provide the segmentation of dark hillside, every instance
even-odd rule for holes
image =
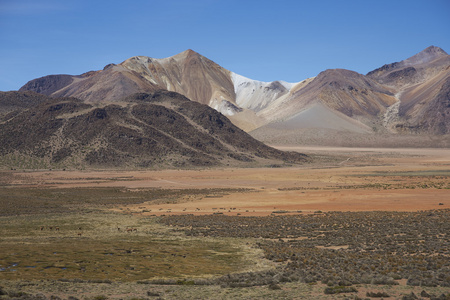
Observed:
[[[32,91],[28,91],[20,92],[10,91],[12,92],[0,92],[0,122],[6,115],[25,109],[30,108],[48,100],[48,97],[41,94],[36,93]]]
[[[62,74],[63,75],[50,75],[35,79],[28,82],[18,90],[21,91],[33,91],[41,94],[48,95],[48,96],[60,89],[72,83],[74,79],[74,76]]]
[[[269,147],[254,139],[231,123],[227,118],[208,106],[192,101],[174,92],[159,91],[152,94],[137,94],[127,97],[124,104],[106,104],[102,106],[94,106],[73,98],[54,99],[48,98],[46,102],[21,112],[0,125],[0,138],[3,142],[0,148],[0,154],[10,167],[20,167],[13,161],[20,160],[37,160],[44,165],[53,165],[63,167],[72,167],[169,168],[249,164],[262,163],[279,163],[284,162],[301,163],[306,160],[306,156],[296,153],[286,153]]]

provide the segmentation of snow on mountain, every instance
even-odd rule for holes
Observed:
[[[253,110],[253,111],[257,112],[267,107],[273,101],[289,93],[289,92],[296,83],[290,83],[282,81],[266,82],[259,81],[250,79],[235,73],[231,72],[231,79],[234,85],[234,90],[236,94],[236,102],[240,107]]]

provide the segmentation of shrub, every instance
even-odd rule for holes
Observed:
[[[343,286],[335,286],[333,287],[329,287],[325,288],[324,293],[326,294],[330,294],[347,293],[358,292],[358,291],[355,287],[349,286],[351,287]]]
[[[184,280],[177,280],[176,284],[179,285],[195,285],[195,282],[191,280],[186,280],[182,279]]]
[[[406,295],[401,298],[403,300],[414,300],[419,298],[412,292],[408,295]]]
[[[27,295],[26,293],[22,292],[11,291],[13,292],[9,292],[8,295],[11,298],[19,298]]]
[[[279,287],[281,286],[275,283],[272,283],[267,287],[271,290],[280,290],[283,288]]]
[[[392,278],[393,277],[383,276],[376,276],[371,280],[371,284],[380,285],[398,285],[399,283]]]
[[[385,297],[390,297],[390,295],[385,292],[367,292],[366,295],[368,297],[380,298]]]

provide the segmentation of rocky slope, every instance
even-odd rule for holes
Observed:
[[[40,103],[31,105],[27,108],[22,108],[0,122],[0,158],[3,166],[36,168],[52,166],[59,167],[77,167],[162,168],[196,167],[233,165],[248,166],[260,164],[301,163],[306,161],[306,157],[300,154],[283,152],[269,147],[251,137],[246,133],[232,124],[226,117],[208,106],[192,101],[175,92],[159,91],[150,94],[144,93],[131,95],[116,103],[106,103],[102,105],[95,105],[73,98],[39,99]],[[4,98],[13,96],[17,99],[23,99],[25,94],[20,92],[0,94],[0,103],[5,102]]]
[[[432,46],[419,53],[401,62],[389,64],[368,73],[367,76],[386,86],[390,87],[398,96],[399,100],[398,118],[396,123],[391,124],[398,132],[406,132],[440,134],[450,134],[450,97],[449,93],[450,85],[450,56],[444,51],[437,47]]]
[[[30,91],[18,92],[10,91],[12,92],[0,92],[0,122],[4,120],[12,117],[16,114],[20,112],[21,110],[33,107],[43,102],[48,101],[48,97],[44,95],[34,92]]]

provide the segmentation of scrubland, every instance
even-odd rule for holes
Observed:
[[[450,295],[450,158],[446,151],[354,150],[307,149],[314,162],[302,167],[205,170],[139,171],[16,170],[0,172],[0,299],[169,299],[372,299],[448,299]]]

